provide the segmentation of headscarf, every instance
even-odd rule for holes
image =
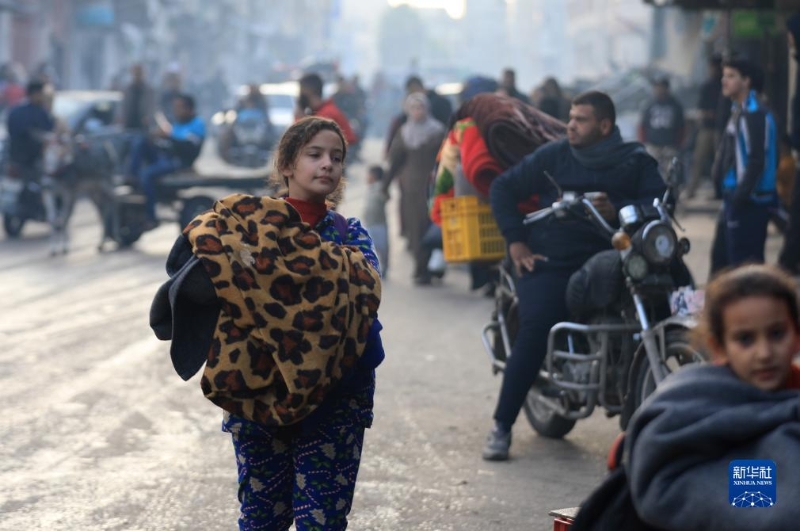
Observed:
[[[405,99],[404,108],[408,119],[401,128],[400,132],[405,145],[408,149],[416,149],[431,139],[444,135],[445,129],[444,125],[436,119],[432,117],[430,109],[430,102],[427,96],[422,93],[412,93]],[[410,109],[413,104],[422,104],[426,111],[426,116],[421,122],[415,122],[411,117]]]

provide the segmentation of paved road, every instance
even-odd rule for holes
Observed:
[[[165,279],[164,261],[178,228],[170,223],[146,235],[131,250],[97,253],[96,244],[100,235],[96,215],[89,205],[82,202],[72,223],[73,253],[50,259],[44,227],[27,226],[22,240],[0,239],[0,400],[4,405],[0,426],[0,531],[114,530],[234,530],[237,510],[235,461],[228,436],[220,432],[220,411],[202,396],[197,378],[185,383],[171,369],[167,344],[156,340],[148,328],[148,305],[158,285]],[[495,464],[482,462],[479,456],[500,380],[492,377],[478,334],[491,311],[491,301],[469,291],[466,273],[456,268],[449,272],[442,287],[414,288],[410,281],[410,262],[395,234],[392,277],[385,283],[382,310],[388,360],[379,368],[375,427],[368,432],[351,524],[353,530],[402,531],[548,530],[548,510],[578,504],[602,478],[606,451],[617,432],[617,422],[600,414],[580,423],[564,442],[536,437],[522,419],[515,430],[512,462]],[[691,214],[683,220],[695,248],[689,261],[698,278],[705,278],[712,220],[709,214]],[[352,167],[344,214],[359,215],[363,196],[363,167]],[[769,242],[772,255],[779,242],[775,237]]]

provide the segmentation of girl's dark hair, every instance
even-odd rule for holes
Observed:
[[[274,179],[279,186],[288,187],[288,178],[283,175],[282,171],[293,167],[301,150],[321,131],[332,131],[338,135],[342,143],[342,158],[346,158],[347,143],[341,128],[333,120],[314,116],[309,116],[301,119],[294,123],[285,131],[278,144],[274,159],[275,168]],[[342,179],[340,189],[343,185],[345,179]]]
[[[705,299],[700,324],[695,330],[693,339],[697,348],[704,348],[713,343],[720,346],[724,345],[724,327],[723,314],[726,307],[745,298],[754,297],[769,297],[785,302],[796,330],[800,330],[800,314],[797,291],[798,287],[793,278],[775,266],[767,265],[749,265],[727,271],[717,276],[710,282],[705,291]]]
[[[275,167],[279,173],[293,166],[301,150],[320,132],[325,130],[332,131],[341,138],[343,149],[343,157],[346,157],[347,143],[340,127],[332,120],[325,118],[310,116],[298,120],[287,129],[279,141],[275,158]]]

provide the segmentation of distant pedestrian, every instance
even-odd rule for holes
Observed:
[[[722,57],[716,53],[710,60],[708,66],[709,72],[708,79],[702,84],[698,106],[700,113],[700,120],[694,148],[691,177],[686,190],[686,196],[690,199],[694,197],[704,176],[709,175],[718,139],[718,135],[716,131],[717,113],[722,92]],[[719,198],[720,194],[714,193],[715,198]]]
[[[670,92],[670,83],[668,78],[663,77],[653,81],[653,99],[647,106],[642,115],[639,130],[639,141],[644,143],[648,151],[659,163],[659,168],[663,178],[666,178],[672,159],[678,156],[684,142],[685,130],[684,112],[682,106]]]
[[[433,89],[426,89],[421,78],[417,76],[410,76],[406,82],[406,97],[412,94],[422,94],[426,96],[429,103],[430,114],[436,120],[444,125],[448,125],[453,112],[453,108],[451,102],[446,98],[439,94]],[[403,112],[394,118],[390,126],[386,142],[385,151],[388,156],[391,145],[400,130],[409,118],[406,112]]]
[[[409,249],[416,262],[413,278],[417,284],[424,285],[432,283],[427,267],[427,262],[423,260],[422,240],[430,223],[428,203],[430,178],[436,163],[436,158],[446,133],[445,126],[431,115],[430,103],[424,93],[415,92],[408,96],[405,107],[408,120],[401,128],[391,147],[389,155],[390,168],[385,184],[387,189],[395,177],[399,181],[401,232],[407,240]]]
[[[194,219],[176,241],[167,263],[171,278],[158,292],[151,311],[151,325],[159,339],[172,339],[171,354],[176,371],[186,380],[206,364],[201,383],[205,396],[224,410],[222,430],[231,434],[238,472],[239,530],[287,530],[294,524],[298,531],[340,531],[346,529],[362,453],[365,429],[372,425],[375,370],[384,357],[377,314],[381,293],[378,263],[370,238],[357,218],[346,219],[328,207],[342,182],[347,146],[341,129],[332,120],[306,116],[289,127],[281,139],[276,156],[276,173],[289,191],[284,199],[235,194],[215,203],[214,208]]]
[[[715,158],[713,173],[715,180],[722,183],[724,203],[717,227],[712,253],[711,275],[724,268],[737,266],[747,262],[763,263],[768,224],[773,210],[777,204],[776,176],[778,161],[777,127],[773,115],[759,100],[759,94],[763,88],[764,76],[760,67],[746,59],[735,58],[724,62],[722,82],[723,93],[734,102],[731,118]]]
[[[796,171],[791,199],[789,225],[786,231],[784,242],[779,259],[779,264],[788,271],[796,275],[800,275],[800,176],[800,172]],[[800,158],[800,93],[796,92],[791,102],[791,130],[789,136],[789,140],[796,167]],[[795,13],[787,22],[787,35],[794,60],[800,62],[798,55],[798,45],[800,41],[800,13]],[[800,65],[796,65],[796,82],[795,86],[800,87]]]
[[[569,119],[570,103],[564,95],[562,90],[559,84],[555,78],[549,77],[543,82],[538,99],[538,108],[543,112],[566,123]]]
[[[364,211],[362,220],[373,241],[379,259],[381,275],[386,278],[389,268],[389,237],[386,210],[386,204],[389,198],[388,191],[384,185],[385,173],[381,166],[375,165],[369,168],[367,176],[367,192]]]
[[[296,118],[299,119],[305,116],[316,116],[332,120],[341,128],[348,145],[352,145],[360,140],[353,130],[347,117],[332,99],[323,99],[323,79],[317,74],[311,73],[303,76],[299,81],[300,91],[296,113]]]
[[[145,133],[152,123],[156,109],[155,92],[146,81],[143,65],[136,64],[131,67],[132,82],[125,88],[122,102],[120,115],[118,119],[125,129],[134,132]]]
[[[531,103],[530,99],[523,93],[519,91],[516,85],[516,73],[514,69],[510,68],[505,68],[502,73],[499,89],[501,91],[508,96],[519,100],[527,104]]]
[[[0,111],[6,109],[10,109],[20,104],[25,100],[26,94],[26,88],[21,84],[19,72],[23,69],[20,66],[13,63],[5,63],[0,70]]]
[[[176,118],[173,113],[173,103],[176,98],[183,94],[182,90],[183,82],[178,65],[172,65],[169,70],[164,76],[162,89],[159,98],[159,110],[164,114],[168,121],[173,122]]]

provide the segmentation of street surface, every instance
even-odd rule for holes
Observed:
[[[235,530],[237,517],[236,468],[230,437],[220,431],[221,411],[203,397],[197,377],[184,383],[171,367],[167,343],[156,340],[148,326],[149,305],[158,286],[167,278],[163,264],[179,227],[169,223],[146,235],[131,250],[97,252],[100,230],[94,208],[84,200],[72,221],[72,253],[50,259],[45,226],[28,225],[21,240],[0,239],[0,395],[4,407],[0,423],[0,531],[92,531]],[[492,301],[468,290],[467,272],[457,267],[448,271],[442,286],[414,287],[411,281],[411,260],[397,234],[393,238],[391,277],[385,282],[381,314],[387,358],[379,369],[374,426],[367,435],[350,528],[359,531],[464,531],[552,529],[548,510],[578,505],[603,478],[607,449],[618,431],[617,419],[606,419],[602,412],[580,423],[563,442],[537,437],[522,416],[515,429],[510,463],[486,463],[479,458],[501,379],[492,375],[479,335],[492,310]],[[705,280],[713,228],[712,208],[700,201],[681,219],[694,246],[688,261],[699,283]],[[352,167],[343,214],[359,215],[362,209],[364,165]],[[781,240],[773,234],[768,245],[773,262]],[[377,162],[378,143],[364,150],[365,156]]]

